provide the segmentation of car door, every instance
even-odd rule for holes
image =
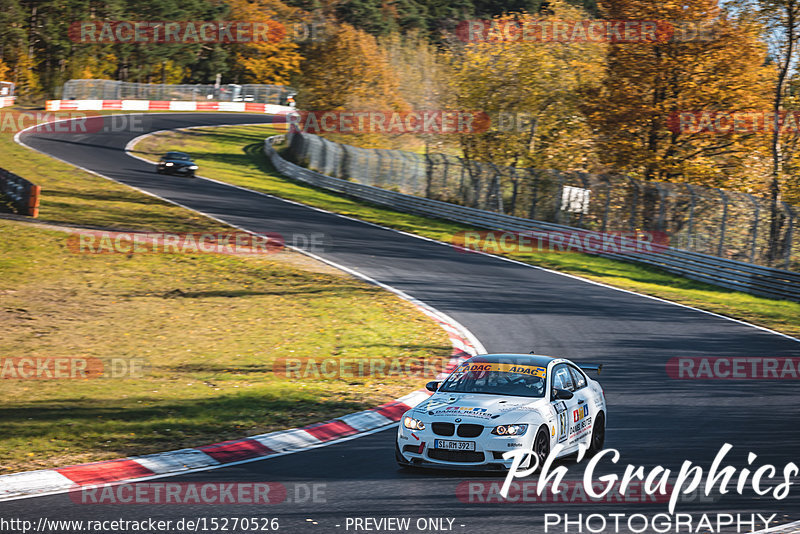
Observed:
[[[567,449],[572,449],[577,447],[577,441],[571,434],[574,426],[573,419],[575,419],[580,406],[585,406],[585,399],[583,399],[583,404],[578,404],[582,397],[575,396],[571,399],[567,400],[563,399],[553,400],[551,391],[551,401],[556,414],[556,443],[562,445]],[[552,387],[569,391],[574,393],[575,385],[568,364],[558,364],[553,368],[552,375]]]
[[[572,365],[568,365],[573,384],[573,400],[576,400],[576,406],[572,414],[572,428],[571,437],[572,443],[576,445],[584,441],[588,446],[588,441],[591,435],[592,426],[596,410],[595,403],[595,394],[588,385],[588,381],[584,373]]]

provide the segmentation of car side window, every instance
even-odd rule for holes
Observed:
[[[582,372],[571,366],[570,365],[569,369],[571,373],[573,381],[575,387],[575,391],[586,387],[587,383],[585,375],[584,376]]]
[[[574,385],[570,371],[566,364],[560,364],[553,370],[553,387],[570,391],[575,391]]]

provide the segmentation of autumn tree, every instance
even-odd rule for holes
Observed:
[[[771,163],[767,183],[767,191],[770,204],[770,230],[768,260],[776,260],[779,253],[779,238],[785,222],[783,212],[779,205],[782,199],[785,186],[792,190],[789,197],[800,201],[800,191],[796,190],[798,182],[796,175],[800,167],[800,156],[797,150],[800,139],[796,128],[783,128],[780,118],[787,110],[796,111],[800,110],[800,100],[797,89],[800,88],[796,72],[797,60],[800,55],[800,0],[753,0],[750,4],[753,8],[757,18],[763,24],[764,30],[763,35],[769,46],[770,59],[773,66],[771,80],[771,108],[774,119],[773,127],[769,139],[769,146]]]
[[[400,95],[398,73],[393,70],[386,51],[381,48],[374,37],[347,24],[341,24],[333,31],[330,40],[312,45],[308,50],[306,59],[302,63],[301,74],[298,78],[300,92],[298,101],[304,109],[317,110],[402,110],[409,106]]]
[[[674,1],[652,2],[648,0],[606,0],[600,4],[604,17],[611,20],[635,20],[671,22],[654,42],[610,44],[605,75],[601,89],[587,93],[586,111],[598,140],[603,161],[612,168],[647,180],[688,181],[725,187],[728,177],[746,171],[747,156],[760,150],[761,140],[752,134],[718,135],[676,127],[673,121],[677,112],[763,110],[768,108],[768,68],[764,67],[765,47],[759,39],[758,27],[736,21],[713,0]]]
[[[602,73],[604,45],[591,42],[555,42],[537,38],[528,39],[504,37],[505,27],[520,28],[540,20],[539,16],[519,14],[495,18],[483,41],[469,43],[452,56],[453,71],[452,84],[459,109],[482,110],[491,117],[492,125],[488,132],[463,136],[462,147],[466,158],[492,162],[499,165],[569,169],[585,169],[593,164],[591,136],[579,108],[579,89],[598,80]],[[563,3],[554,3],[552,19],[579,20],[588,18],[581,10]]]
[[[294,74],[298,72],[302,57],[298,51],[298,45],[292,41],[287,28],[293,21],[300,20],[301,13],[298,8],[291,7],[277,0],[228,0],[232,17],[236,20],[267,23],[269,39],[246,43],[237,43],[232,46],[232,71],[238,82],[249,83],[278,84],[287,85]]]

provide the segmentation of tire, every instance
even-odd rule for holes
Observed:
[[[603,449],[605,437],[605,414],[601,411],[597,415],[591,436],[588,452],[590,455],[594,455]]]
[[[396,442],[395,447],[395,459],[397,464],[400,469],[408,470],[412,468],[412,464],[411,464],[404,459],[400,451],[398,444]]]
[[[542,426],[537,433],[533,443],[533,452],[539,459],[539,464],[537,470],[541,470],[550,453],[550,432],[546,426]]]

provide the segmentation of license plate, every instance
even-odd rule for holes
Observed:
[[[453,450],[464,451],[475,451],[475,442],[457,441],[436,439],[434,442],[434,448],[439,449]]]

